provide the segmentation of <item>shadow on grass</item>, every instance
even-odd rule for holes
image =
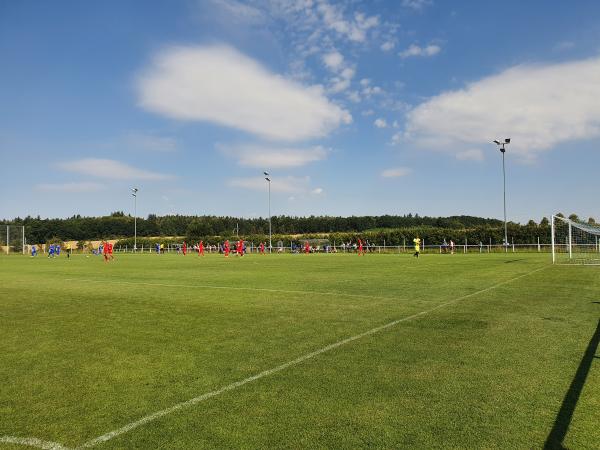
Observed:
[[[588,373],[600,342],[600,321],[599,319],[597,327],[588,345],[569,388],[564,398],[560,409],[555,420],[554,425],[545,442],[544,449],[564,449],[563,442],[569,427],[582,390],[585,384]]]

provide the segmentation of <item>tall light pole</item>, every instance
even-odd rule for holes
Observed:
[[[266,172],[263,172],[265,176],[265,179],[268,183],[268,204],[269,224],[269,253],[272,253],[272,234],[271,213],[271,179],[269,173],[265,171]]]
[[[509,251],[508,250],[507,221],[506,204],[506,184],[505,161],[505,145],[510,144],[511,140],[510,138],[506,138],[503,143],[498,140],[492,141],[498,146],[500,151],[502,154],[503,181],[503,192],[504,214],[504,240],[505,252]]]
[[[132,195],[134,198],[134,252],[138,251],[137,250],[137,196],[138,188],[132,188]]]

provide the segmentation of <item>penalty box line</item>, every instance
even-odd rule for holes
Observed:
[[[63,280],[69,282],[109,283],[113,284],[138,285],[156,287],[191,288],[200,289],[227,290],[232,290],[254,292],[281,293],[290,294],[318,295],[368,299],[381,300],[394,300],[394,298],[361,294],[355,294],[339,292],[335,292],[302,290],[289,290],[265,288],[259,288],[232,286],[206,285],[188,284],[157,283],[153,282],[133,281],[117,280],[105,279],[101,280],[97,279],[88,279],[68,278]]]
[[[201,395],[148,415],[117,429],[86,442],[81,447],[85,448],[94,446],[105,442],[145,424],[183,409],[188,408],[206,400],[286,369],[347,344],[365,337],[379,333],[398,324],[418,318],[471,297],[479,295],[543,270],[549,266],[545,266],[472,293],[467,294],[429,309],[388,323],[371,329],[362,333],[344,339],[280,365],[239,381],[232,383],[221,388]]]
[[[26,446],[43,449],[44,450],[71,450],[58,443],[49,441],[45,441],[40,439],[34,438],[25,438],[10,436],[0,436],[0,443],[12,444],[17,445]]]

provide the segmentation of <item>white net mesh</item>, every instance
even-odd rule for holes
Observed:
[[[23,246],[26,241],[24,241],[24,227],[19,225],[0,225],[0,252],[8,254],[19,253],[23,253],[24,248]]]
[[[552,248],[553,262],[559,264],[589,264],[600,265],[600,226],[593,224],[587,224],[570,220],[562,217],[553,216],[552,229]]]

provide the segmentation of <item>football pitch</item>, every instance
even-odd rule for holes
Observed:
[[[98,257],[0,257],[0,448],[143,448],[544,448],[597,448],[600,441],[600,270],[596,267],[549,265],[549,254],[501,254],[409,255],[251,255],[243,257],[115,254],[116,260],[106,264]]]

